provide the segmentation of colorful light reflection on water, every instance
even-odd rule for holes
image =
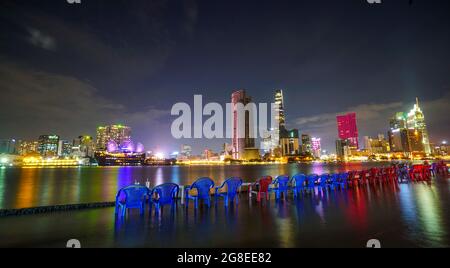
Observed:
[[[448,180],[441,178],[430,184],[389,184],[321,194],[302,196],[297,202],[291,199],[287,202],[278,204],[273,201],[262,205],[243,199],[238,208],[231,210],[216,209],[202,210],[197,213],[182,208],[171,218],[133,220],[115,226],[112,211],[108,209],[71,213],[70,217],[59,220],[57,215],[43,215],[0,219],[0,230],[5,226],[16,226],[23,231],[9,230],[8,237],[19,244],[27,239],[25,235],[29,232],[31,237],[63,237],[72,232],[82,235],[99,234],[102,240],[91,241],[92,245],[155,246],[155,237],[170,236],[182,246],[185,239],[194,239],[192,246],[211,246],[214,239],[221,245],[232,245],[238,241],[231,237],[240,234],[239,242],[249,246],[278,246],[283,247],[306,246],[318,246],[329,243],[333,246],[338,246],[337,241],[345,241],[349,246],[361,244],[365,238],[379,237],[389,245],[440,247],[449,245],[450,220],[450,189]],[[143,185],[148,177],[152,186],[169,181],[181,184],[190,184],[198,177],[207,175],[215,179],[217,185],[226,178],[239,174],[247,181],[253,181],[261,175],[292,174],[300,171],[304,173],[327,173],[351,169],[356,166],[327,166],[314,164],[310,165],[237,166],[159,167],[125,167],[46,169],[33,168],[0,170],[0,204],[3,208],[36,206],[40,205],[106,201],[113,201],[117,190],[137,181]],[[192,231],[192,235],[183,234],[184,229]],[[201,239],[192,237],[197,234]],[[167,246],[174,246],[171,241]]]

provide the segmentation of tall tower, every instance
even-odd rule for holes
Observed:
[[[430,154],[431,152],[431,148],[429,140],[429,138],[425,121],[424,115],[422,111],[419,106],[419,100],[420,99],[416,98],[416,104],[415,104],[413,109],[408,113],[407,118],[407,125],[408,129],[413,130],[417,131],[416,132],[421,134],[423,147],[426,154]]]
[[[233,92],[231,97],[232,111],[233,114],[232,119],[233,120],[232,125],[232,136],[233,158],[236,159],[242,159],[246,148],[255,148],[255,138],[251,138],[250,134],[252,130],[249,128],[253,127],[252,120],[253,122],[252,115],[249,111],[245,110],[244,119],[244,129],[240,129],[239,124],[239,116],[238,105],[239,103],[245,105],[251,103],[251,97],[247,95],[246,90],[238,90]],[[245,133],[240,133],[243,131]]]
[[[349,114],[342,115],[338,115],[337,118],[338,135],[340,139],[345,140],[349,140],[351,146],[357,149],[359,148],[358,136],[358,132],[356,120],[356,113],[347,113]]]
[[[279,129],[281,129],[283,127],[285,127],[285,120],[284,101],[283,92],[281,89],[277,89],[275,92],[275,113],[276,119],[279,123]]]

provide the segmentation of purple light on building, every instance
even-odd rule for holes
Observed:
[[[142,143],[137,143],[136,146],[136,153],[143,153],[144,151],[144,147]]]
[[[116,142],[111,140],[112,141],[108,141],[107,146],[107,151],[110,153],[116,152],[118,149],[117,143]]]
[[[132,141],[130,140],[125,140],[125,142],[124,140],[120,146],[120,149],[122,152],[127,153],[134,152],[134,145]]]

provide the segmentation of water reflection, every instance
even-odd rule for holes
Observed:
[[[419,217],[421,224],[424,233],[427,238],[427,243],[432,247],[441,247],[445,245],[445,239],[447,235],[446,231],[442,228],[443,224],[442,209],[437,195],[435,189],[424,185],[417,188],[416,195],[416,200],[418,209]]]
[[[4,193],[6,190],[5,180],[6,182],[5,174],[5,167],[0,167],[0,208],[4,207],[3,206],[5,195]]]

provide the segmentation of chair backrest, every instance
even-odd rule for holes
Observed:
[[[194,187],[197,191],[198,197],[201,198],[208,198],[210,195],[210,189],[214,187],[214,182],[211,178],[207,177],[204,177],[199,179],[195,182],[194,183],[191,188],[194,189]]]
[[[325,185],[327,183],[327,179],[328,180],[330,175],[326,173],[321,175],[320,176],[320,183],[321,185]]]
[[[223,183],[227,185],[227,192],[229,196],[233,196],[237,194],[237,190],[238,191],[240,186],[242,185],[243,181],[241,178],[237,177],[232,177],[228,179]]]
[[[179,191],[179,187],[177,184],[173,183],[165,183],[155,187],[152,191],[151,196],[152,196],[152,198],[155,193],[158,195],[158,202],[161,204],[169,204],[173,203],[177,196]]]
[[[342,182],[346,182],[349,178],[350,174],[347,172],[343,172],[345,173],[341,173],[340,172],[339,177]]]
[[[334,184],[335,183],[339,182],[340,174],[335,173],[331,175],[331,180]]]
[[[292,177],[292,181],[295,181],[295,186],[298,187],[303,187],[307,178],[306,175],[302,174],[297,174]]]
[[[267,193],[269,189],[269,186],[272,182],[272,177],[268,176],[262,178],[258,180],[259,186],[259,192],[262,193]]]
[[[119,190],[118,195],[117,193],[116,201],[118,200],[124,203],[129,207],[138,206],[144,201],[146,197],[149,193],[149,189],[147,187],[139,185],[130,185]]]
[[[288,175],[280,175],[275,179],[275,183],[279,184],[278,185],[278,189],[281,191],[284,191],[288,189],[290,179]]]
[[[308,181],[308,186],[314,186],[319,177],[317,174],[312,174],[308,175],[307,179]]]

